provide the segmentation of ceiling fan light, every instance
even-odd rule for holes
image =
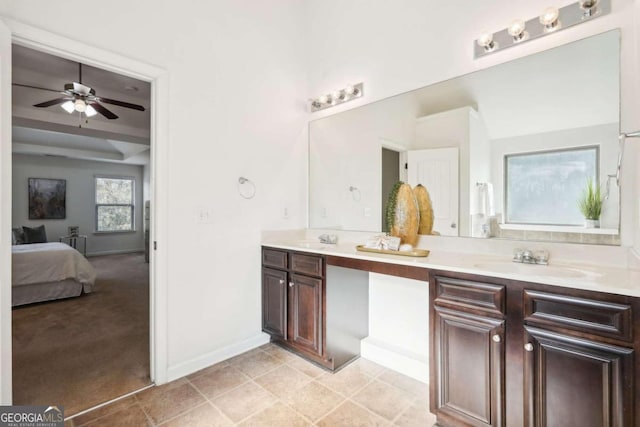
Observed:
[[[91,105],[87,105],[86,108],[85,113],[87,117],[91,117],[96,115],[97,113],[97,112]]]
[[[75,111],[75,107],[73,102],[71,101],[66,101],[65,103],[61,104],[61,107],[70,114],[74,112]]]
[[[82,112],[80,113],[85,112],[85,111],[87,107],[86,103],[83,100],[79,99],[75,101],[74,105],[75,111]]]

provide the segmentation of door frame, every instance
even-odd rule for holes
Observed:
[[[0,20],[10,29],[12,43],[145,81],[151,83],[151,112],[150,141],[151,145],[150,180],[151,209],[150,242],[159,245],[150,251],[150,275],[149,292],[150,314],[150,375],[153,382],[160,384],[167,382],[168,352],[167,292],[168,288],[168,198],[166,194],[169,187],[168,172],[169,132],[169,76],[167,70],[102,49],[0,16]],[[12,363],[11,305],[10,298],[6,301],[0,300],[0,316],[3,326],[0,336],[0,346],[2,350],[2,371],[0,375],[0,404],[12,404]],[[0,215],[0,244],[3,253],[10,253],[9,233],[4,231],[11,229],[11,215]],[[11,166],[0,175],[0,200],[12,200],[11,171]],[[11,140],[0,143],[0,158],[11,158]],[[11,256],[2,256],[0,260],[0,271],[11,271]],[[10,295],[11,279],[0,283],[0,296]]]

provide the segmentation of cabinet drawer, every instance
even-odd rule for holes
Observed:
[[[262,265],[264,266],[277,268],[282,269],[287,269],[287,252],[271,249],[263,249],[262,254]]]
[[[486,313],[502,316],[505,312],[505,285],[500,285],[452,278],[441,276],[435,276],[435,298],[434,303],[437,305],[460,309],[479,309]]]
[[[524,319],[526,324],[566,329],[582,333],[593,334],[630,341],[632,337],[632,309],[630,305],[622,304],[537,291],[524,290]]]
[[[290,255],[290,260],[291,270],[298,273],[306,274],[314,276],[323,277],[323,260],[321,256],[303,255],[294,253]]]

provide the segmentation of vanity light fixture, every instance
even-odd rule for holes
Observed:
[[[611,0],[579,0],[562,8],[550,7],[543,10],[540,16],[525,21],[520,19],[515,20],[506,28],[497,32],[483,32],[474,42],[474,58],[477,59],[485,56],[522,43],[531,40],[546,36],[607,14],[611,11]]]
[[[314,112],[338,105],[363,96],[363,83],[358,83],[358,84],[346,86],[344,89],[337,90],[329,94],[322,95],[314,99],[309,99],[311,112]]]

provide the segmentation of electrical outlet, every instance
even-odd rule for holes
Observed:
[[[196,217],[197,223],[202,224],[208,224],[213,222],[213,213],[211,208],[205,206],[201,206],[196,209]]]
[[[370,207],[367,207],[363,208],[363,213],[364,217],[371,217],[372,213],[372,211]]]

